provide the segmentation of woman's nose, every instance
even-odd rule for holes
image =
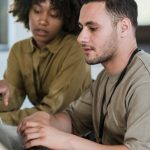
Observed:
[[[40,15],[39,22],[41,25],[47,25],[48,21],[48,15],[45,13],[44,13]]]

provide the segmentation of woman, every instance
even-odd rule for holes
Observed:
[[[13,16],[17,17],[17,21],[23,22],[26,28],[32,32],[33,37],[15,43],[10,52],[8,59],[8,63],[6,71],[4,77],[10,84],[11,94],[11,98],[6,109],[0,106],[0,116],[4,122],[9,124],[16,125],[25,117],[37,111],[45,111],[49,113],[55,113],[61,111],[67,107],[69,103],[77,99],[84,90],[89,87],[91,81],[90,77],[90,73],[85,61],[84,56],[80,47],[76,41],[76,36],[79,32],[78,21],[79,12],[81,5],[80,1],[74,0],[14,0],[14,4],[12,6],[10,11],[13,15]],[[30,102],[33,104],[33,108],[26,108],[20,111],[20,108],[26,96],[28,97]]]

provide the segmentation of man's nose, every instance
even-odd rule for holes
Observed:
[[[81,44],[88,43],[89,41],[89,34],[87,30],[88,29],[82,29],[79,35],[78,36],[77,41]]]

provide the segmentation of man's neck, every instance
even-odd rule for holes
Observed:
[[[121,73],[124,68],[125,68],[128,63],[129,60],[133,52],[137,47],[136,46],[130,49],[131,50],[122,51],[115,55],[112,59],[105,63],[103,65],[106,71],[107,72],[109,73],[107,74],[114,75]]]

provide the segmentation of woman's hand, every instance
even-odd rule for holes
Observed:
[[[8,83],[4,80],[0,80],[0,99],[2,99],[4,103],[5,106],[7,106],[9,101],[10,95],[10,91]]]

